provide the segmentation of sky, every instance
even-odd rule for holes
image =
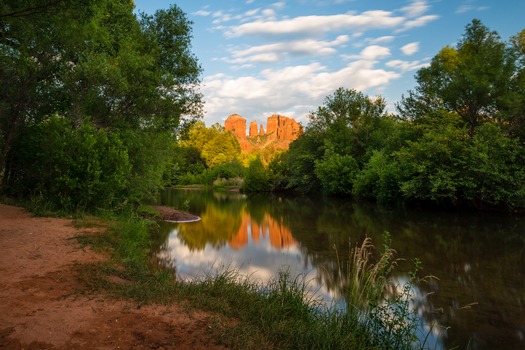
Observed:
[[[322,105],[325,97],[330,95],[339,87],[358,90],[371,97],[381,96],[386,99],[388,112],[395,112],[395,105],[403,95],[416,86],[414,76],[418,69],[427,66],[440,49],[448,45],[454,47],[465,31],[465,27],[475,18],[480,19],[489,29],[497,32],[505,41],[525,28],[525,0],[275,0],[271,1],[259,0],[135,0],[136,10],[150,14],[174,4],[183,10],[193,25],[192,50],[203,69],[200,91],[204,96],[205,122],[208,126],[218,122],[222,124],[230,114],[239,114],[250,122],[254,120],[265,125],[269,115],[280,114],[293,118],[305,126],[308,122],[307,115]]]

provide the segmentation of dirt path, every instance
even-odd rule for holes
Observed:
[[[190,313],[178,305],[137,307],[133,304],[122,301],[105,300],[100,297],[90,300],[73,292],[80,286],[72,269],[74,262],[90,262],[105,258],[87,249],[81,249],[76,241],[69,239],[81,232],[73,227],[70,220],[51,218],[36,218],[20,208],[0,204],[0,349],[194,349],[225,349],[212,339],[210,330],[213,326],[213,317],[205,313]]]

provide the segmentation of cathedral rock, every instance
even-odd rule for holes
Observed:
[[[242,150],[248,152],[255,148],[261,149],[270,146],[284,149],[288,148],[290,143],[298,137],[302,133],[302,129],[301,125],[291,118],[276,114],[269,116],[267,120],[266,133],[262,124],[258,126],[256,121],[252,121],[249,125],[249,133],[247,137],[246,119],[237,114],[232,114],[225,120],[225,129],[236,135]]]

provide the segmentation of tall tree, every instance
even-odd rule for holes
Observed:
[[[322,106],[318,107],[317,111],[314,112],[309,115],[310,120],[306,130],[312,135],[317,134],[323,134],[325,148],[340,154],[349,154],[355,157],[361,157],[364,153],[364,145],[370,135],[370,129],[377,119],[383,116],[385,111],[386,103],[382,97],[372,98],[366,96],[362,93],[352,89],[338,88],[333,94],[326,97]]]
[[[509,97],[511,93],[511,87],[509,83],[516,72],[516,57],[495,31],[491,31],[478,20],[474,19],[466,28],[465,33],[456,48],[448,47],[443,48],[432,60],[431,65],[418,71],[416,78],[418,85],[415,90],[399,104],[398,109],[404,117],[415,119],[428,116],[439,109],[457,113],[463,120],[468,127],[469,135],[473,136],[477,127],[487,120],[499,120],[503,117],[503,113],[509,108]]]
[[[522,142],[525,142],[525,28],[521,32],[511,38],[511,42],[518,58],[518,72],[513,77],[512,85],[513,97],[510,104],[511,107],[506,117],[507,125],[511,134],[520,138]]]
[[[180,9],[175,5],[152,16],[142,15],[140,21],[133,12],[133,0],[5,0],[0,3],[0,180],[4,186],[13,185],[9,181],[11,172],[13,181],[29,170],[21,167],[32,165],[14,161],[20,152],[31,152],[46,157],[36,149],[15,149],[14,144],[37,148],[45,143],[44,139],[39,145],[16,141],[23,135],[29,139],[31,131],[63,124],[49,123],[57,118],[67,121],[68,137],[78,137],[77,128],[95,134],[100,131],[123,141],[123,147],[128,153],[131,166],[130,184],[147,178],[149,183],[138,186],[148,190],[160,183],[165,161],[152,162],[147,160],[165,157],[170,144],[169,139],[161,145],[155,140],[164,140],[165,135],[173,138],[183,120],[202,116],[202,98],[198,90],[200,67],[195,56],[191,52],[191,23]],[[146,153],[146,149],[154,150],[158,154]]]

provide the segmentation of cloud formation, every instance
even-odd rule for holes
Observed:
[[[317,55],[323,56],[333,54],[337,52],[337,47],[349,41],[348,35],[340,35],[334,40],[330,41],[326,41],[311,39],[297,40],[286,42],[280,42],[272,44],[254,46],[244,49],[238,49],[232,50],[233,59],[226,60],[231,63],[243,63],[250,62],[263,63],[276,62],[283,59],[286,55],[308,55],[312,56]]]
[[[238,113],[247,118],[263,121],[269,114],[280,113],[296,118],[300,121],[306,122],[305,115],[314,110],[321,104],[324,97],[330,94],[339,87],[348,86],[361,91],[378,87],[387,84],[401,75],[397,72],[376,67],[374,62],[370,60],[359,60],[350,63],[338,70],[329,71],[327,67],[317,62],[306,65],[294,66],[288,66],[281,69],[265,69],[257,76],[247,76],[235,77],[222,74],[211,76],[204,79],[203,93],[208,97],[206,107],[208,111],[223,111],[221,116],[222,120],[232,113]]]
[[[411,55],[415,54],[419,49],[419,43],[417,42],[412,42],[401,47],[400,49],[404,55],[410,56]]]
[[[322,16],[301,16],[289,19],[270,21],[255,21],[232,27],[226,34],[232,37],[236,37],[245,35],[264,36],[295,35],[293,36],[317,36],[321,34],[337,31],[352,30],[369,30],[376,29],[393,28],[403,23],[404,18],[399,16],[394,16],[391,12],[378,10],[373,11],[367,11],[357,15],[353,14],[341,14]]]
[[[399,33],[422,27],[439,18],[436,14],[428,14],[431,8],[426,0],[414,0],[396,10],[374,10],[318,15],[303,15],[289,16],[282,13],[288,8],[286,2],[281,1],[261,7],[242,10],[241,15],[231,12],[205,10],[200,14],[213,18],[214,30],[221,32],[230,44],[219,61],[229,64],[230,73],[216,74],[205,77],[202,91],[205,97],[208,118],[217,121],[237,112],[247,118],[262,121],[270,114],[279,113],[294,117],[299,121],[306,122],[305,116],[322,104],[322,99],[340,87],[356,89],[369,94],[376,94],[405,73],[426,66],[428,60],[403,60],[392,56],[393,52],[413,57],[419,50],[419,42],[414,41],[404,45],[396,44],[400,37]],[[369,33],[381,33],[375,37]]]

